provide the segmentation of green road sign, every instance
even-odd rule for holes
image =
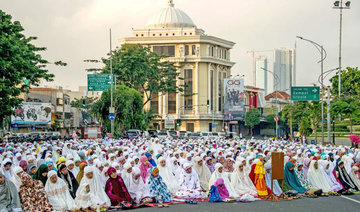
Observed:
[[[296,101],[319,101],[320,99],[320,87],[312,86],[308,86],[310,87],[291,87],[291,100]]]
[[[89,74],[87,75],[88,79],[88,91],[103,91],[108,90],[111,86],[112,78],[111,74]]]

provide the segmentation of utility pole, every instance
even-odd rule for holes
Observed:
[[[329,145],[331,142],[331,137],[330,133],[331,129],[331,123],[330,108],[330,87],[328,87],[327,90],[327,121],[328,139]]]
[[[110,29],[110,65],[111,87],[111,105],[109,111],[109,113],[113,113],[115,112],[113,106],[113,83],[114,79],[113,79],[112,62],[112,43],[111,28]],[[111,133],[113,137],[114,134],[114,120],[115,119],[111,120]]]
[[[324,96],[324,92],[323,77],[324,79],[323,74],[323,59],[324,49],[322,45],[321,46],[321,88],[322,92],[321,97],[321,114],[322,118],[321,122],[322,132],[322,144],[324,144],[324,102],[323,100]]]

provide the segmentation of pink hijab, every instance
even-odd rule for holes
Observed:
[[[214,184],[217,188],[220,195],[222,199],[228,199],[229,197],[229,193],[224,183],[224,182],[223,178],[218,178]]]
[[[139,168],[140,170],[140,175],[142,178],[145,184],[146,180],[146,179],[148,175],[148,168],[149,170],[152,166],[149,162],[147,166],[146,164],[145,166],[144,161],[149,159],[145,156],[143,156],[140,158],[141,164]]]

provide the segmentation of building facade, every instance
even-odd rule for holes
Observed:
[[[177,84],[184,83],[194,95],[190,96],[185,96],[181,93],[159,93],[157,98],[148,103],[145,107],[147,109],[153,108],[156,114],[153,123],[157,129],[163,129],[165,119],[170,116],[176,121],[182,123],[175,129],[183,131],[219,131],[223,129],[224,123],[223,102],[224,104],[224,78],[229,78],[231,69],[234,64],[230,59],[230,51],[235,44],[224,39],[208,35],[201,29],[196,26],[188,15],[181,10],[174,7],[173,1],[169,0],[167,7],[158,12],[148,23],[144,29],[133,29],[133,36],[119,39],[121,45],[126,44],[140,44],[144,46],[149,47],[155,52],[162,55],[169,55],[166,59],[174,63],[181,68],[178,70],[183,81],[178,80]],[[212,128],[214,122],[215,129]]]
[[[264,70],[268,70],[268,61],[266,57],[257,57],[255,63],[255,68],[256,72],[255,77],[255,87],[261,88],[264,89],[265,93],[265,95],[267,95],[268,89],[268,72]]]
[[[278,91],[283,91],[287,93],[290,93],[290,87],[296,85],[296,51],[293,49],[277,49],[275,50],[274,51],[274,75],[275,73],[274,81],[275,89]],[[279,79],[276,78],[278,77]]]

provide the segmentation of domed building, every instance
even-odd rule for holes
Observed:
[[[224,99],[224,79],[230,76],[231,67],[236,63],[230,61],[230,51],[235,43],[224,39],[208,35],[201,29],[197,27],[193,21],[186,13],[179,9],[174,7],[173,0],[168,0],[168,6],[161,10],[152,17],[143,29],[133,29],[133,36],[119,39],[121,45],[126,44],[139,44],[149,47],[155,52],[161,55],[168,55],[168,60],[175,63],[179,68],[180,75],[190,92],[195,95],[190,96],[177,93],[159,93],[156,99],[151,100],[145,107],[147,109],[153,108],[156,114],[152,124],[158,129],[171,128],[171,121],[179,122],[180,126],[175,126],[176,130],[197,132],[202,131],[221,131],[224,126],[224,115],[223,111]],[[168,122],[165,127],[166,119]]]

